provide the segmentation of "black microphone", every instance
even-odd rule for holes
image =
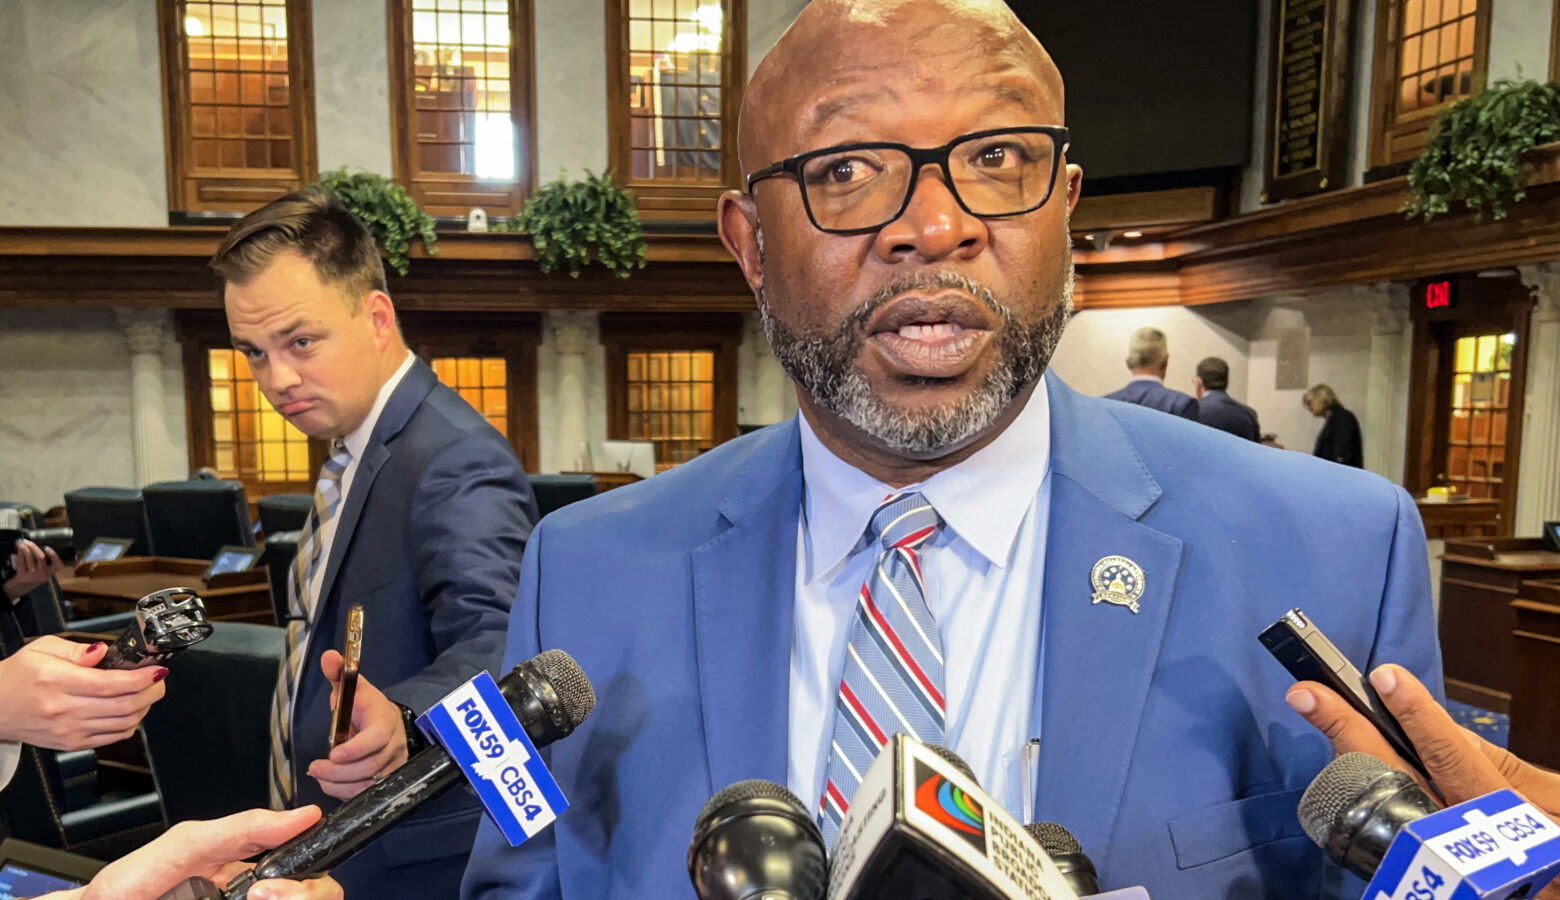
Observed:
[[[828,882],[827,856],[820,831],[802,803],[785,787],[760,778],[737,782],[716,793],[699,812],[688,851],[689,876],[699,900],[823,900]]]
[[[1402,826],[1439,810],[1440,806],[1410,776],[1393,769],[1366,753],[1350,753],[1340,756],[1322,770],[1304,792],[1296,813],[1307,835],[1336,862],[1363,879],[1371,879]]]
[[[227,887],[226,900],[245,900],[249,888],[258,881],[274,878],[304,878],[325,874],[423,805],[463,780],[462,770],[443,747],[435,745],[419,753],[377,783],[342,804],[308,830],[264,855],[254,868],[236,877]],[[596,697],[587,677],[572,657],[562,650],[548,650],[514,668],[497,684],[534,745],[539,749],[571,734],[593,710]]]
[[[1081,896],[1085,896],[1100,893],[1096,868],[1084,852],[1081,845],[1074,835],[1064,827],[1054,822],[1036,822],[1026,826],[1026,830],[1056,865],[1070,886]]]

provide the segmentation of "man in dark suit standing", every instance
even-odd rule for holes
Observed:
[[[1226,392],[1229,378],[1229,367],[1226,361],[1217,357],[1208,357],[1198,363],[1194,380],[1199,412],[1199,420],[1204,424],[1259,443],[1261,439],[1257,415],[1255,411],[1230,397]]]
[[[1318,384],[1307,390],[1302,401],[1310,413],[1326,420],[1316,440],[1313,455],[1355,468],[1363,468],[1362,434],[1357,417],[1340,404],[1334,391],[1327,384]]]
[[[224,239],[210,265],[224,283],[224,303],[233,344],[246,357],[257,385],[277,412],[310,437],[328,442],[328,457],[318,476],[313,506],[288,581],[290,620],[273,709],[272,801],[279,809],[317,802],[327,811],[373,784],[421,748],[413,718],[477,672],[498,667],[525,544],[539,515],[517,457],[502,436],[407,349],[388,293],[378,251],[366,229],[338,201],[313,188],[287,195],[241,219]],[[352,897],[453,897],[481,814],[471,795],[455,791],[427,805],[332,873]],[[348,741],[328,750],[330,712],[340,680],[342,639],[347,608],[355,602],[365,607],[364,646]]]
[[[1129,353],[1126,362],[1133,378],[1127,385],[1105,397],[1168,412],[1195,421],[1199,418],[1198,401],[1190,396],[1166,387],[1164,381],[1168,368],[1167,338],[1163,332],[1154,327],[1143,327],[1134,332],[1129,343]]]

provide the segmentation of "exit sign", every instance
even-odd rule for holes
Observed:
[[[1426,283],[1423,288],[1423,302],[1426,309],[1441,309],[1450,308],[1454,305],[1452,280],[1446,279]]]

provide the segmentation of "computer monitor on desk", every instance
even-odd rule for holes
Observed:
[[[644,441],[608,440],[590,443],[588,447],[589,456],[587,467],[590,471],[609,472],[630,472],[647,479],[656,473],[654,442]]]

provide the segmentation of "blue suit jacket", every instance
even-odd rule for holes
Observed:
[[[1233,399],[1222,390],[1208,390],[1198,402],[1199,420],[1204,424],[1252,441],[1261,442],[1260,429],[1255,411]]]
[[[1291,680],[1255,637],[1291,607],[1303,606],[1356,663],[1402,662],[1439,692],[1439,664],[1423,534],[1416,509],[1403,492],[1375,476],[1225,438],[1196,423],[1079,395],[1047,375],[1051,412],[1052,493],[1043,595],[1046,641],[1042,671],[1012,674],[1035,679],[1044,704],[1037,814],[1071,829],[1098,867],[1106,888],[1139,884],[1166,898],[1317,898],[1324,863],[1295,818],[1300,792],[1332,755],[1328,743],[1283,703]],[[687,896],[686,849],[696,813],[715,790],[745,777],[786,781],[789,680],[798,518],[803,487],[797,424],[792,420],[730,443],[658,477],[566,508],[548,518],[532,538],[511,623],[506,665],[553,646],[575,655],[599,693],[596,711],[577,733],[544,751],[572,806],[549,830],[514,850],[484,821],[463,885],[463,898],[631,898]],[[1139,612],[1091,601],[1090,570],[1110,554],[1133,558],[1146,574]]]
[[[1105,396],[1109,399],[1117,400],[1166,412],[1195,421],[1199,420],[1199,402],[1191,396],[1166,387],[1160,382],[1145,379],[1132,381],[1120,389]]]
[[[317,662],[324,650],[341,647],[347,606],[356,601],[366,608],[361,674],[393,700],[421,713],[481,669],[496,669],[502,657],[505,626],[518,582],[524,546],[538,517],[526,477],[511,447],[480,415],[417,360],[382,409],[342,508],[323,581],[294,713],[294,775],[299,804],[316,803],[328,811],[337,805],[303,769],[326,754],[330,688]],[[353,897],[454,897],[481,811],[469,793],[459,790],[436,800],[332,872]]]

